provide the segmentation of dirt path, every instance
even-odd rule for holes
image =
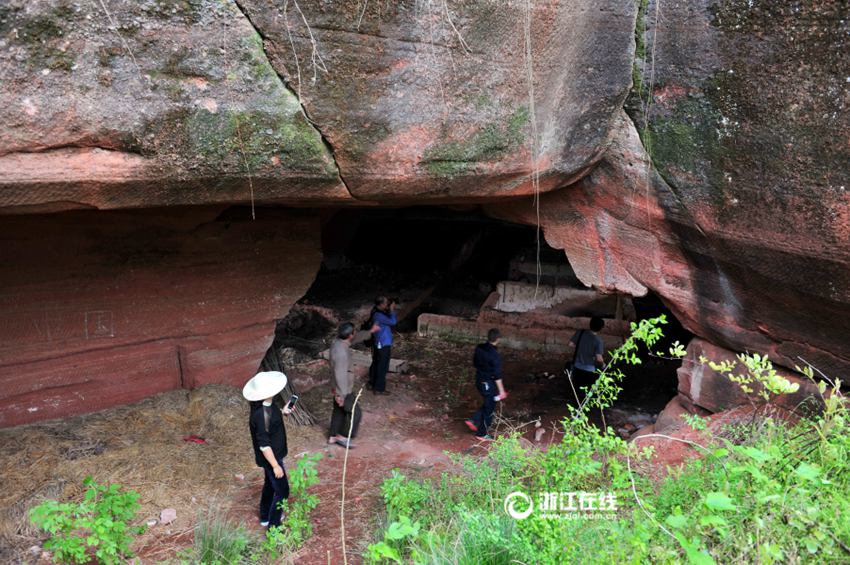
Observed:
[[[471,350],[470,346],[439,344],[410,337],[400,342],[393,356],[410,360],[411,375],[389,375],[388,396],[377,396],[364,389],[360,402],[364,413],[355,447],[350,450],[346,474],[346,551],[349,563],[361,563],[363,554],[374,539],[383,519],[383,505],[379,486],[396,468],[409,477],[436,476],[451,464],[445,451],[468,454],[485,451],[489,444],[476,439],[462,422],[481,403],[471,380],[468,364]],[[292,558],[298,564],[342,563],[340,508],[344,448],[326,445],[325,426],[331,411],[330,396],[313,401],[312,408],[320,423],[290,453],[290,466],[301,452],[320,451],[325,455],[318,465],[320,484],[311,490],[321,498],[314,515],[314,534]],[[511,401],[503,406],[504,414],[515,420],[543,416],[547,425],[561,417],[563,412],[558,407],[565,397],[556,393],[563,384],[554,380],[531,378],[532,373],[542,367],[555,367],[562,361],[548,356],[511,352],[506,354],[506,381],[512,392]],[[256,503],[263,482],[257,472],[234,507],[234,516],[245,524],[256,524]],[[530,440],[533,436],[533,427],[528,427],[526,435]],[[552,409],[553,418],[545,418]]]
[[[390,396],[376,396],[365,390],[361,399],[363,414],[359,436],[349,453],[346,474],[346,543],[349,563],[361,563],[363,554],[379,526],[383,507],[380,490],[381,481],[390,476],[391,469],[398,469],[409,477],[421,477],[437,474],[451,463],[445,451],[468,452],[485,448],[469,434],[462,422],[454,421],[415,399],[421,395],[410,384],[417,376],[394,376],[390,388],[395,391]],[[315,426],[307,438],[311,444],[307,449],[311,452],[320,451],[324,456],[318,464],[320,483],[311,490],[321,498],[313,520],[314,533],[303,548],[292,557],[296,563],[342,563],[342,549],[340,519],[340,504],[345,451],[342,447],[327,445],[323,426]],[[256,507],[262,482],[258,472],[234,506],[233,515],[245,524],[256,524]],[[316,411],[321,422],[329,418],[330,406],[329,402]],[[290,466],[294,466],[298,449],[291,451]]]

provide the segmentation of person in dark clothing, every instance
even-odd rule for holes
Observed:
[[[283,373],[274,371],[257,373],[243,388],[243,395],[251,404],[249,426],[256,464],[264,470],[264,483],[260,501],[259,512],[261,526],[280,527],[282,511],[279,504],[289,496],[289,485],[284,467],[283,460],[287,454],[287,445],[286,434],[282,414],[292,413],[289,408],[279,409],[273,404],[274,397],[281,392],[286,385],[287,379]]]
[[[483,399],[482,407],[465,423],[480,439],[493,439],[487,432],[492,423],[492,417],[495,407],[495,403],[507,397],[507,393],[504,388],[501,373],[501,358],[497,348],[500,337],[499,329],[490,329],[488,333],[488,342],[476,346],[473,358],[473,364],[476,370],[476,387]]]
[[[371,332],[373,336],[372,355],[372,363],[369,370],[369,384],[374,394],[389,394],[386,390],[386,376],[389,369],[393,341],[392,328],[397,323],[396,304],[386,297],[381,296],[375,299],[375,307],[373,311]]]
[[[597,334],[604,326],[604,321],[598,317],[592,317],[589,324],[590,330],[580,330],[571,337],[568,345],[570,349],[574,351],[574,358],[570,378],[574,388],[585,387],[592,385],[596,377],[596,366],[604,364],[603,356],[604,348],[603,342]]]

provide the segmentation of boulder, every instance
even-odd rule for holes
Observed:
[[[663,410],[659,414],[654,425],[654,430],[660,433],[667,433],[680,427],[685,424],[682,416],[689,413],[682,405],[677,396],[670,400]]]
[[[682,397],[690,404],[713,413],[717,413],[733,408],[752,404],[759,405],[764,402],[758,393],[763,389],[757,384],[751,385],[754,391],[750,394],[745,393],[737,383],[700,362],[701,356],[714,363],[729,361],[736,361],[741,366],[734,353],[700,339],[693,339],[687,348],[687,354],[677,372],[679,381],[678,389],[679,395],[674,401]],[[779,368],[777,373],[799,387],[797,392],[775,396],[771,395],[771,404],[796,412],[816,409],[823,403],[816,386],[804,377]],[[743,369],[733,371],[733,374],[744,374]]]

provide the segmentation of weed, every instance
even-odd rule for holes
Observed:
[[[142,533],[144,526],[129,526],[140,506],[138,502],[139,494],[133,491],[123,491],[120,484],[100,485],[89,476],[83,481],[87,489],[81,502],[60,503],[54,500],[48,500],[30,510],[30,520],[52,536],[44,544],[45,549],[53,551],[54,561],[72,563],[88,563],[94,557],[99,563],[110,564],[123,562],[132,555],[129,547],[134,534]]]

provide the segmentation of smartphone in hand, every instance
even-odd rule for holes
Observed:
[[[299,399],[298,395],[292,394],[286,406],[286,409],[291,410],[289,411],[293,410]]]

